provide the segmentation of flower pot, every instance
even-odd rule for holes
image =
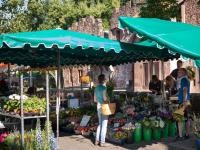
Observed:
[[[176,122],[170,122],[169,125],[169,136],[174,137],[176,136],[177,129]]]
[[[161,128],[154,128],[153,131],[153,139],[156,140],[160,140],[161,138]]]
[[[134,129],[136,130],[133,132],[133,138],[134,142],[138,143],[141,142],[142,138],[142,130],[141,126]]]
[[[164,138],[168,138],[169,130],[169,123],[167,122],[165,122],[165,126],[162,130],[162,137]]]
[[[200,150],[200,139],[197,139],[196,141],[196,145],[197,147],[196,146],[197,150]]]
[[[150,128],[143,128],[143,137],[144,141],[151,141],[152,139],[152,129]]]

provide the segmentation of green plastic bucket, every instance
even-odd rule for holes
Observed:
[[[161,138],[161,128],[154,128],[153,131],[153,139],[156,140],[160,140]]]
[[[176,122],[170,122],[169,125],[169,136],[174,137],[176,136],[177,129],[176,124]]]
[[[165,126],[162,130],[162,137],[164,138],[168,138],[169,130],[169,122],[167,122],[166,121]]]
[[[137,127],[133,133],[133,138],[134,142],[138,143],[141,142],[142,138],[142,129],[143,128],[139,127],[138,128]]]
[[[151,141],[152,139],[152,129],[150,128],[143,128],[143,137],[144,141]]]

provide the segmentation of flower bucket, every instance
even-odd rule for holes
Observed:
[[[152,129],[150,128],[143,128],[143,137],[144,141],[151,141],[152,139]]]
[[[135,128],[135,131],[133,133],[133,138],[134,142],[138,143],[141,142],[142,138],[142,129],[140,125],[139,127]]]
[[[177,129],[176,122],[170,122],[169,125],[169,136],[174,137],[176,136]]]
[[[197,139],[196,141],[196,145],[197,147],[196,146],[197,150],[200,150],[200,139]]]
[[[168,138],[169,130],[169,123],[167,122],[165,122],[165,126],[162,130],[162,137],[164,138]]]
[[[154,128],[153,131],[153,139],[156,140],[160,140],[161,138],[161,128]]]

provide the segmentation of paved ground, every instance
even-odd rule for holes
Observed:
[[[96,146],[94,145],[91,139],[83,137],[84,136],[78,135],[72,135],[70,136],[64,136],[59,138],[59,150],[109,150],[107,149],[112,150],[196,150],[195,142],[195,138],[193,135],[190,139],[182,141],[176,142],[175,143],[174,138],[171,138],[159,141],[159,142],[154,141],[149,143],[145,142],[141,142],[140,144],[132,143],[134,144],[126,144],[122,146],[114,145],[110,143],[107,143],[106,147],[102,147]]]

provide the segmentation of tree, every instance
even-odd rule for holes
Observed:
[[[65,29],[72,25],[73,22],[77,21],[81,18],[91,15],[97,18],[101,18],[103,21],[103,26],[108,29],[110,25],[110,20],[112,13],[113,8],[120,7],[120,0],[2,0],[2,2],[0,5],[0,33],[13,32],[30,31],[46,29],[50,29],[60,27]]]
[[[0,33],[5,33],[11,31],[9,30],[16,31],[26,31],[26,24],[24,27],[24,22],[22,25],[23,20],[25,16],[23,16],[24,11],[23,7],[24,5],[23,1],[19,0],[2,0],[0,6]]]
[[[145,17],[149,18],[154,17],[162,19],[169,20],[176,17],[179,21],[180,19],[180,6],[177,2],[177,0],[147,0],[146,3],[147,4],[143,6],[140,11],[141,11],[140,14],[141,17]]]

